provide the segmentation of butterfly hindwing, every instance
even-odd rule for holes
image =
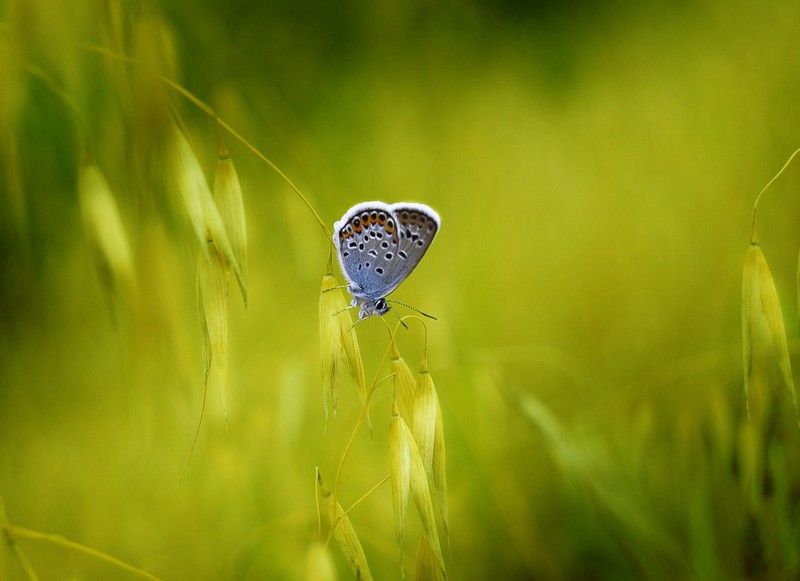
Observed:
[[[334,242],[338,250],[339,258],[343,272],[349,280],[365,296],[377,299],[385,295],[380,294],[388,285],[388,265],[385,257],[387,249],[398,247],[397,224],[390,206],[381,202],[368,202],[353,206],[334,226]]]

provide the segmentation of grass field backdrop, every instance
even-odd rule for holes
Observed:
[[[750,245],[754,198],[800,144],[800,4],[791,1],[613,2],[313,2],[89,0],[0,0],[0,579],[232,579],[433,578],[468,579],[796,578],[800,573],[800,442],[791,365],[798,362],[797,253],[800,246],[800,167],[791,164],[760,199],[757,246]],[[442,216],[442,228],[430,252],[393,297],[437,316],[438,320],[408,318],[388,345],[397,316],[366,320],[350,332],[351,312],[331,316],[348,298],[331,287],[327,230],[353,203],[373,200],[427,202]]]

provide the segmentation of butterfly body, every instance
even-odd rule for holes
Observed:
[[[342,271],[349,284],[348,289],[353,298],[353,306],[359,306],[359,318],[385,314],[389,309],[385,299],[414,269],[427,251],[440,228],[441,223],[438,214],[427,205],[407,202],[391,204],[376,201],[362,203],[352,207],[334,224],[333,238]]]

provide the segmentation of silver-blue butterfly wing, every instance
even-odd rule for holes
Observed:
[[[357,294],[373,300],[387,296],[412,272],[429,248],[440,227],[439,215],[427,205],[402,202],[390,206],[381,202],[366,202],[355,206],[346,212],[342,218],[335,223],[333,235],[343,273],[353,285]]]

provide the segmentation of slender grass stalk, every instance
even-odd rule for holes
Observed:
[[[37,581],[38,577],[26,555],[12,537],[8,533],[7,529],[8,523],[3,500],[0,496],[0,529],[11,552],[14,556],[28,579],[32,581]],[[7,572],[2,566],[6,561],[0,561],[0,574],[6,576]],[[0,545],[0,553],[4,550]]]
[[[159,578],[143,570],[122,561],[108,554],[98,550],[66,539],[60,536],[36,531],[6,524],[0,525],[10,542],[20,539],[24,539],[52,544],[73,551],[86,555],[147,579],[159,581]]]
[[[779,171],[772,178],[762,189],[757,196],[754,202],[752,213],[752,226],[751,243],[758,244],[757,229],[757,215],[758,205],[762,196],[765,192],[778,177],[780,177],[793,160],[800,152],[800,148],[797,148],[790,156]]]
[[[338,524],[346,517],[362,502],[384,484],[390,480],[391,476],[387,474],[387,476],[371,488],[366,492],[348,508],[340,515],[336,518],[331,527],[325,542],[326,547],[328,545]]]
[[[385,381],[393,377],[395,373],[391,373],[379,380],[374,382],[368,393],[350,436],[337,466],[334,491],[334,498],[338,498],[338,493],[340,485],[341,476],[345,462],[353,445],[356,434],[368,411],[371,398],[377,387]],[[382,358],[378,370],[382,367],[389,352],[388,346]]]
[[[159,74],[148,71],[142,67],[140,62],[128,56],[116,53],[104,47],[91,44],[85,44],[81,47],[90,52],[137,67],[144,72],[152,76],[185,98],[208,116],[215,120],[217,124],[264,162],[284,180],[299,197],[316,219],[327,242],[332,246],[333,242],[330,238],[329,228],[309,200],[286,174],[272,161],[245,138],[235,129],[218,115],[214,109],[178,83],[169,78]],[[329,266],[331,261],[329,257]]]

